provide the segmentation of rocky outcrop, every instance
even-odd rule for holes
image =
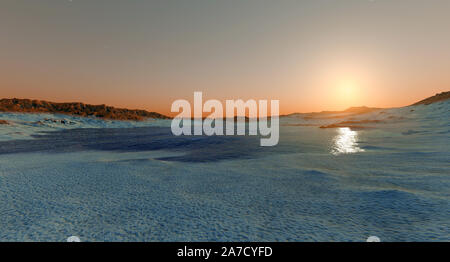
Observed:
[[[419,105],[427,105],[438,102],[450,99],[450,91],[445,92],[439,93],[434,96],[430,97],[420,101],[413,104],[412,105],[412,106]]]
[[[78,116],[87,117],[89,116],[107,119],[118,120],[132,120],[139,121],[147,118],[170,119],[169,117],[155,112],[150,112],[143,110],[134,110],[118,108],[104,105],[93,105],[76,102],[70,103],[57,103],[39,100],[21,99],[13,98],[15,99],[0,99],[0,112],[15,112],[38,113],[58,113]]]
[[[7,125],[10,123],[8,121],[4,120],[0,120],[0,125]]]

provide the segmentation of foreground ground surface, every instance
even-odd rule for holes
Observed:
[[[268,148],[259,147],[259,137],[173,137],[166,122],[152,123],[146,126],[131,126],[121,123],[100,124],[92,121],[87,124],[73,119],[73,128],[50,129],[59,122],[47,121],[35,126],[35,116],[6,114],[1,117],[13,123],[2,127],[0,147],[0,241],[64,241],[68,236],[77,235],[84,241],[365,241],[368,236],[375,235],[383,241],[450,241],[450,143],[449,102],[430,105],[377,111],[351,120],[366,124],[358,128],[339,127],[320,129],[318,125],[330,124],[330,119],[308,119],[300,115],[281,118],[280,145]],[[377,118],[381,121],[365,121]]]

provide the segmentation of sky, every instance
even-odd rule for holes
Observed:
[[[450,1],[446,0],[313,0],[309,1],[267,0],[164,0],[158,1],[128,0],[0,0],[0,97],[38,99],[59,102],[81,102],[144,109],[171,115],[170,110],[172,102],[178,99],[193,100],[193,91],[202,91],[205,99],[269,99],[280,99],[280,114],[329,110],[342,110],[352,106],[395,107],[408,105],[439,92],[450,90]]]

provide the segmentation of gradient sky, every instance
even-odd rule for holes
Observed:
[[[256,0],[150,1],[128,0],[0,0],[0,97],[31,98],[62,102],[77,101],[169,113],[171,104],[176,99],[192,100],[194,91],[204,91],[204,99],[280,99],[280,113],[339,110],[352,106],[394,107],[407,105],[439,92],[450,90],[450,0],[348,0],[274,1]]]

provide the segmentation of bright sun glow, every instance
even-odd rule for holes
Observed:
[[[340,91],[344,97],[350,98],[354,96],[356,91],[356,83],[355,85],[354,81],[344,81],[340,86]]]
[[[373,75],[369,69],[370,67],[361,62],[357,59],[353,59],[346,62],[341,62],[345,59],[338,59],[335,61],[330,63],[330,65],[323,68],[320,76],[323,81],[321,84],[325,90],[329,91],[329,100],[328,104],[336,110],[343,110],[349,107],[356,106],[360,106],[365,103],[364,99],[368,91],[373,85]]]
[[[347,79],[340,81],[337,85],[337,97],[336,97],[343,105],[348,106],[353,106],[358,103],[358,92],[359,86],[357,80],[352,80]]]

